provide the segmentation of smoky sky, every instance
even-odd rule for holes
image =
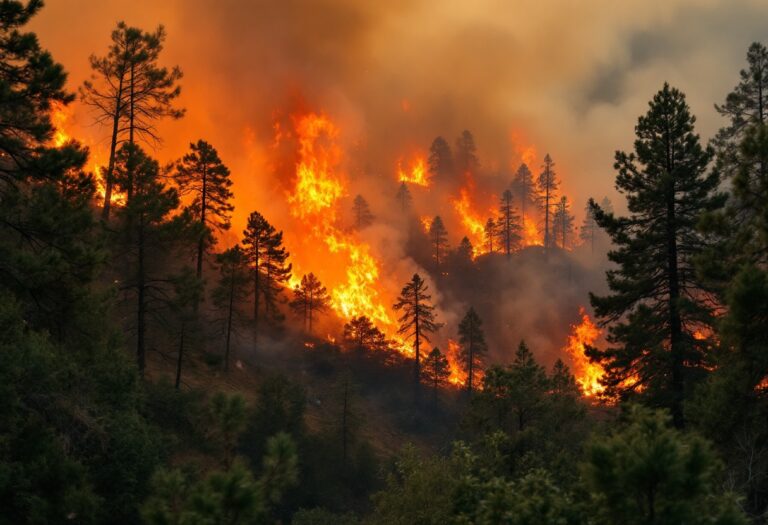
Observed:
[[[434,137],[442,134],[451,141],[465,128],[475,133],[482,164],[503,186],[517,161],[512,136],[535,147],[539,162],[548,151],[557,162],[565,193],[570,195],[579,214],[588,197],[610,195],[621,210],[623,202],[613,194],[613,151],[630,148],[635,121],[665,80],[686,92],[703,138],[708,139],[723,122],[713,108],[735,84],[749,43],[768,39],[766,2],[746,0],[605,1],[397,0],[385,2],[330,0],[245,1],[241,0],[50,0],[32,25],[45,45],[70,73],[70,88],[74,91],[88,75],[88,55],[105,53],[110,31],[119,19],[148,30],[162,23],[169,33],[162,62],[184,69],[182,104],[188,109],[184,121],[162,123],[163,144],[155,153],[164,161],[179,157],[190,142],[202,137],[214,144],[232,169],[237,191],[253,201],[253,208],[269,203],[271,194],[260,186],[274,111],[300,103],[337,119],[351,158],[359,160],[354,169],[382,178],[393,177],[397,159],[427,148]],[[107,132],[89,125],[89,114],[77,108],[73,123],[97,145]]]

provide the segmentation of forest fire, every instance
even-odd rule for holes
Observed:
[[[522,219],[522,245],[526,247],[529,246],[539,246],[543,245],[540,233],[535,221],[529,216],[524,216]]]
[[[73,113],[72,106],[65,106],[60,103],[56,102],[52,104],[50,116],[54,129],[52,140],[53,145],[58,148],[62,147],[72,140],[72,135],[69,129],[70,125],[70,119]],[[105,193],[105,184],[101,165],[96,158],[101,157],[92,143],[89,147],[89,156],[96,186],[96,192],[99,198],[103,200]],[[123,203],[123,197],[119,192],[113,191],[111,198],[111,203]]]
[[[52,140],[54,146],[58,148],[61,147],[72,139],[66,130],[66,125],[71,113],[71,111],[67,107],[60,103],[57,102],[52,104],[51,113],[51,121],[54,127],[54,132]]]
[[[326,116],[310,113],[294,118],[295,131],[299,144],[299,160],[296,168],[294,188],[287,195],[291,215],[302,220],[300,224],[311,224],[310,239],[303,239],[315,253],[322,253],[321,246],[325,246],[325,257],[337,263],[327,265],[328,271],[321,278],[329,286],[334,310],[344,319],[363,315],[390,332],[394,324],[376,287],[379,276],[379,265],[370,252],[370,247],[344,231],[336,224],[339,201],[346,191],[344,178],[338,173],[342,155],[336,141],[339,131],[335,124]],[[296,255],[307,255],[298,246],[291,249],[296,267],[303,267],[302,261],[296,261]],[[342,274],[332,274],[331,268],[343,268]]]
[[[450,374],[448,378],[448,382],[453,385],[460,387],[466,385],[467,373],[465,372],[460,364],[460,346],[454,339],[448,339],[448,350],[446,353],[450,369]]]
[[[473,254],[475,257],[485,252],[485,221],[479,214],[475,212],[471,201],[470,190],[468,187],[462,187],[458,198],[452,201],[454,208],[460,219],[466,234],[473,246]]]
[[[400,182],[404,182],[424,187],[430,187],[430,181],[426,167],[426,163],[423,156],[419,155],[412,161],[407,169],[403,169],[402,161],[398,161],[398,179]]]
[[[579,312],[582,321],[578,324],[571,325],[571,333],[568,338],[565,350],[570,355],[573,368],[573,373],[580,388],[586,397],[594,397],[602,393],[605,388],[599,381],[605,373],[600,365],[590,361],[586,354],[586,347],[594,344],[601,334],[601,330],[596,326],[582,306]]]

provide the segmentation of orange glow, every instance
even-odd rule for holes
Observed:
[[[449,363],[450,375],[448,379],[450,384],[461,387],[466,384],[467,374],[460,365],[460,360],[459,358],[461,349],[459,344],[454,339],[448,339],[448,350],[445,354]]]
[[[518,165],[518,161],[525,163],[532,171],[537,165],[537,150],[525,137],[523,132],[519,130],[513,130],[510,134],[510,140],[513,146],[517,158],[513,162],[513,168],[516,169]]]
[[[522,243],[523,246],[542,246],[543,244],[540,233],[535,221],[530,216],[526,216],[523,218]]]
[[[419,156],[414,160],[412,161],[407,169],[403,169],[402,161],[398,161],[397,173],[399,181],[417,185],[424,187],[429,187],[430,182],[425,160],[423,156]]]
[[[55,130],[52,138],[52,142],[55,147],[60,148],[72,140],[72,135],[69,130],[70,117],[72,116],[72,106],[65,106],[57,102],[53,102],[50,117]],[[89,158],[95,181],[97,194],[102,201],[105,194],[105,183],[102,171],[102,166],[97,159],[101,156],[94,145],[90,143],[89,148]],[[125,197],[113,189],[110,201],[114,204],[122,204]]]
[[[586,355],[586,347],[594,344],[601,334],[601,330],[596,326],[581,306],[579,312],[581,323],[571,326],[571,333],[568,337],[567,344],[565,349],[571,358],[573,373],[577,383],[586,397],[593,397],[602,393],[606,388],[599,382],[604,374],[603,368],[598,364],[592,363]]]
[[[475,257],[485,252],[485,227],[486,221],[481,214],[476,212],[476,207],[472,201],[472,194],[474,193],[475,185],[470,173],[466,173],[467,182],[460,190],[459,197],[452,200],[452,203],[466,234],[473,246],[473,256]]]
[[[429,232],[433,218],[429,216],[422,216],[420,219],[424,232],[427,233]]]
[[[347,181],[340,172],[343,151],[337,144],[339,130],[327,116],[309,113],[294,118],[295,133],[298,140],[298,159],[295,166],[295,180],[292,187],[287,193],[290,214],[296,219],[295,226],[305,230],[293,232],[285,240],[291,254],[294,272],[289,286],[295,286],[303,273],[314,271],[329,290],[332,308],[338,316],[345,320],[364,315],[398,345],[400,351],[409,355],[412,351],[395,334],[397,326],[386,305],[392,304],[394,297],[384,297],[380,281],[380,264],[373,255],[370,246],[358,238],[356,233],[347,231],[336,223],[341,199],[347,192]],[[280,135],[275,138],[277,142],[290,135],[276,127]],[[336,339],[329,334],[327,340],[333,343]],[[324,261],[319,266],[316,261]]]
[[[71,114],[71,109],[58,102],[53,102],[50,116],[54,129],[54,133],[52,139],[53,145],[58,149],[71,140],[71,138],[66,129],[67,122]]]

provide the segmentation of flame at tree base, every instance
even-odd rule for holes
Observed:
[[[600,336],[602,332],[589,317],[584,308],[580,306],[579,313],[581,320],[580,324],[571,325],[571,333],[568,338],[565,349],[571,359],[573,375],[584,396],[589,397],[598,397],[605,391],[605,387],[600,381],[604,375],[604,369],[599,364],[591,362],[586,353],[587,346],[592,346]]]

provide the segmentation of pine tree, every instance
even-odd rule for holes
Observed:
[[[198,242],[197,253],[197,277],[202,278],[204,254],[215,241],[214,233],[229,230],[231,214],[235,207],[230,202],[233,197],[231,189],[230,171],[221,161],[215,148],[203,140],[190,144],[190,152],[185,155],[177,165],[174,178],[182,195],[191,194],[193,199],[189,208],[200,224],[203,235]]]
[[[118,211],[122,231],[120,242],[125,243],[121,260],[126,262],[126,275],[121,284],[122,288],[132,294],[136,304],[136,328],[137,360],[139,371],[143,375],[146,359],[147,318],[154,303],[164,303],[168,293],[165,289],[170,280],[169,260],[173,255],[172,245],[200,234],[199,230],[192,227],[190,214],[172,215],[180,205],[177,190],[165,186],[161,178],[160,168],[157,162],[149,157],[137,146],[125,143],[117,153],[114,177],[116,185],[121,189],[130,182],[133,187],[133,199]],[[157,255],[162,254],[165,259]]]
[[[526,209],[530,210],[529,205],[534,205],[537,201],[537,188],[531,172],[528,166],[523,162],[517,170],[512,183],[512,190],[518,197],[520,202],[521,218],[524,223],[526,216]]]
[[[512,251],[518,248],[521,240],[521,231],[520,218],[516,213],[514,208],[512,192],[509,190],[505,190],[502,195],[499,211],[498,228],[499,226],[499,234],[504,251],[509,258]]]
[[[246,255],[240,246],[236,246],[216,255],[216,261],[219,272],[219,279],[213,291],[213,305],[223,316],[223,333],[225,338],[224,355],[224,371],[228,374],[229,368],[232,339],[238,325],[242,323],[240,308],[249,295],[248,288],[251,278],[247,264]]]
[[[312,332],[314,317],[319,313],[327,310],[330,306],[330,297],[327,290],[315,276],[312,272],[303,276],[300,283],[295,286],[293,292],[294,298],[289,304],[296,314],[302,316],[305,329],[311,334]]]
[[[357,195],[354,199],[352,208],[354,221],[354,228],[359,231],[373,223],[374,217],[370,210],[368,203],[361,195]]]
[[[433,180],[443,181],[447,179],[452,175],[454,167],[453,156],[450,146],[443,137],[439,136],[434,139],[431,145],[428,160],[428,168]]]
[[[184,357],[188,348],[191,339],[198,339],[191,337],[198,327],[197,322],[196,308],[202,291],[202,282],[192,273],[191,269],[184,268],[180,274],[172,278],[174,294],[170,304],[177,324],[178,338],[177,361],[175,383],[175,390],[180,389]]]
[[[400,207],[400,210],[405,213],[409,210],[412,202],[412,197],[407,185],[405,182],[401,182],[401,183],[396,194],[396,199]]]
[[[455,164],[457,169],[460,174],[472,173],[476,173],[480,164],[477,154],[477,150],[474,138],[470,131],[464,130],[461,135],[457,138],[455,148]]]
[[[743,162],[739,150],[750,127],[767,123],[768,115],[768,50],[762,43],[756,42],[751,44],[747,52],[747,68],[740,71],[740,81],[732,92],[728,94],[723,105],[715,105],[716,110],[730,121],[728,125],[720,129],[714,141],[717,151],[718,169],[727,177],[735,176]],[[763,176],[768,168],[758,161],[759,168],[755,171]]]
[[[574,218],[569,209],[569,204],[566,196],[562,196],[556,205],[556,208],[553,217],[553,233],[555,236],[555,245],[559,239],[560,243],[561,249],[565,250],[569,244],[568,240],[573,231]]]
[[[595,242],[596,238],[599,233],[599,228],[595,220],[593,211],[588,202],[584,211],[584,218],[581,226],[579,229],[579,237],[582,242],[586,244],[588,243],[590,247],[590,251],[594,253]],[[601,207],[605,212],[605,207],[601,206]]]
[[[398,333],[408,339],[413,339],[415,360],[414,373],[414,382],[418,386],[421,375],[421,345],[423,341],[430,342],[429,334],[434,333],[440,326],[435,320],[434,307],[431,303],[431,296],[427,293],[428,287],[418,274],[414,274],[410,282],[402,289],[401,293],[393,307],[397,311],[403,311],[398,321],[400,325]]]
[[[119,22],[111,37],[112,42],[105,57],[91,56],[91,67],[95,74],[91,80],[85,82],[80,92],[82,100],[96,111],[96,123],[111,126],[109,163],[105,177],[105,196],[103,214],[105,220],[109,218],[113,182],[112,177],[116,152],[122,142],[127,141],[133,144],[138,136],[149,142],[159,142],[153,122],[163,117],[181,118],[185,110],[174,108],[173,104],[180,94],[180,88],[177,83],[183,75],[178,67],[169,70],[157,64],[166,36],[165,29],[161,26],[151,33],[127,26],[124,22]],[[132,186],[128,184],[128,199],[130,200]]]
[[[254,332],[258,333],[262,304],[268,322],[277,322],[281,320],[281,315],[276,305],[278,299],[283,290],[284,285],[290,277],[291,265],[287,261],[289,255],[283,246],[282,237],[282,232],[278,232],[260,213],[254,211],[249,216],[247,226],[244,232],[242,242],[253,280],[253,293],[254,305],[253,310]]]
[[[492,217],[487,219],[484,229],[484,238],[486,246],[487,253],[494,253],[497,251],[494,242],[499,236],[498,232],[497,223]]]
[[[454,254],[457,266],[461,268],[466,268],[471,266],[474,255],[474,249],[470,240],[466,236],[461,239],[461,241]]]
[[[555,164],[549,155],[546,153],[542,167],[542,171],[537,180],[537,187],[538,193],[537,198],[537,202],[541,211],[544,216],[544,247],[547,251],[552,244],[551,223],[552,208],[555,202],[559,185],[554,168]]]
[[[432,246],[432,257],[435,264],[435,271],[438,276],[441,274],[442,263],[444,262],[445,255],[448,249],[447,232],[440,216],[435,216],[430,225],[429,231],[429,235]]]
[[[703,240],[696,230],[700,215],[721,205],[722,199],[714,194],[719,182],[717,173],[704,173],[712,157],[712,150],[702,147],[694,130],[695,121],[681,92],[665,84],[652,100],[647,114],[639,118],[634,153],[616,152],[617,187],[627,198],[630,216],[618,218],[605,212],[590,200],[597,223],[606,230],[616,247],[608,256],[619,268],[607,272],[608,285],[613,294],[605,296],[590,295],[597,316],[605,323],[610,323],[608,340],[613,346],[594,355],[606,369],[605,383],[609,392],[623,396],[642,387],[644,396],[671,409],[675,424],[681,428],[684,423],[683,408],[688,378],[702,366],[702,346],[693,336],[693,331],[709,318],[709,309],[693,268],[694,257],[702,250]]]
[[[371,351],[389,349],[389,344],[384,333],[374,326],[368,317],[364,316],[360,316],[352,319],[344,325],[343,334],[345,340],[356,348]]]
[[[595,523],[599,525],[617,524],[640,525],[659,523],[703,525],[708,523],[746,525],[747,521],[733,495],[723,493],[720,481],[719,464],[709,444],[694,434],[683,434],[669,426],[669,416],[661,412],[654,412],[638,406],[631,406],[627,424],[612,435],[596,438],[588,449],[588,459],[584,467],[586,485],[591,495],[589,507],[594,509]]]
[[[487,353],[487,346],[482,328],[482,322],[474,308],[470,308],[465,315],[459,325],[459,342],[461,345],[461,359],[462,367],[467,375],[467,392],[471,395],[473,391],[473,385],[476,377],[480,374],[484,355]]]
[[[423,372],[423,377],[425,382],[433,388],[433,399],[436,403],[437,397],[438,389],[447,384],[450,376],[450,366],[447,358],[436,346],[427,356],[424,361]]]
[[[92,299],[86,289],[93,279],[104,256],[94,238],[95,230],[90,207],[95,191],[92,177],[81,172],[88,153],[73,140],[56,148],[53,139],[54,127],[50,117],[53,107],[64,107],[75,98],[65,90],[66,72],[40,45],[35,34],[26,32],[24,27],[40,10],[42,2],[9,1],[0,4],[0,144],[0,288],[9,291],[24,305],[25,317],[31,328],[46,330],[59,341],[92,332],[73,321],[84,316]]]

